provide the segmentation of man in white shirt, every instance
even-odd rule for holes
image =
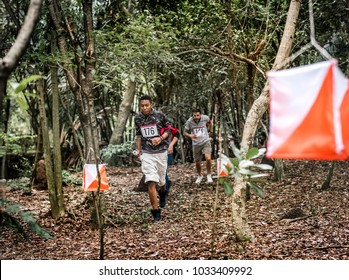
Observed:
[[[207,128],[207,124],[211,132],[212,130],[212,122],[208,115],[202,115],[200,109],[195,109],[193,116],[188,119],[185,125],[184,136],[190,137],[192,139],[194,162],[195,160],[198,177],[195,184],[200,184],[203,178],[201,164],[201,160],[202,154],[204,154],[206,163],[207,179],[207,183],[212,183],[211,168],[211,155],[212,149],[208,131]]]

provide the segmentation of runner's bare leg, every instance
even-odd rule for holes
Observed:
[[[199,176],[203,174],[200,173],[202,172],[201,167],[201,161],[197,161],[196,164],[196,169]]]
[[[157,194],[156,186],[156,182],[150,181],[148,183],[148,192],[151,204],[153,209],[159,209]]]
[[[205,154],[206,166],[207,174],[211,174],[211,155],[209,154]]]

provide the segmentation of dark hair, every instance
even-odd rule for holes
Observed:
[[[143,95],[142,97],[141,95],[140,101],[145,100],[149,100],[150,103],[152,103],[152,98],[148,95]]]
[[[195,113],[199,112],[201,115],[201,110],[199,108],[195,108],[197,109],[194,109],[193,113]]]

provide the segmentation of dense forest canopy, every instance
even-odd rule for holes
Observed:
[[[91,2],[92,8],[95,59],[91,81],[95,115],[99,132],[98,141],[104,146],[108,145],[116,126],[120,124],[117,120],[120,106],[128,88],[128,80],[135,83],[135,94],[131,107],[123,118],[122,140],[116,143],[130,146],[133,139],[133,115],[137,110],[137,97],[144,92],[154,97],[157,108],[166,112],[174,125],[181,128],[194,107],[202,108],[203,112],[213,117],[218,103],[223,111],[223,124],[226,137],[240,143],[244,121],[253,102],[259,95],[266,81],[265,72],[270,69],[280,43],[290,1],[222,1],[198,0],[189,1],[44,1],[39,23],[24,57],[8,81],[9,86],[3,104],[1,128],[5,136],[37,135],[40,125],[38,121],[38,100],[35,96],[35,83],[29,83],[23,91],[15,92],[13,87],[30,76],[39,74],[45,76],[47,101],[53,96],[48,68],[54,64],[58,71],[59,95],[65,106],[60,106],[59,118],[62,135],[61,145],[69,151],[76,150],[75,142],[71,141],[72,130],[76,130],[79,142],[85,148],[84,133],[78,122],[82,116],[70,78],[74,78],[79,86],[79,75],[88,68],[83,63],[88,48],[89,32],[86,28],[87,19],[82,18],[85,12],[83,2]],[[347,48],[348,38],[347,1],[330,1],[325,5],[320,1],[314,1],[316,37],[319,42],[333,57],[337,58],[343,71],[347,71]],[[24,20],[28,5],[27,1],[1,1],[1,34],[0,57],[4,57],[13,43]],[[310,42],[308,2],[302,1],[292,53]],[[324,59],[315,48],[305,52],[292,62],[291,66],[307,64]],[[265,114],[257,133],[265,134],[268,120]],[[2,153],[11,145],[7,139],[2,141]],[[50,5],[56,6],[55,18],[49,13]],[[179,159],[186,162],[191,157]],[[60,49],[64,40],[65,47]],[[47,111],[51,107],[47,102]]]

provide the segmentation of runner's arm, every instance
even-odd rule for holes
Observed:
[[[169,153],[173,153],[174,146],[177,142],[179,138],[179,134],[180,135],[178,131],[173,137],[172,140],[169,145],[168,151]]]
[[[186,129],[184,129],[184,131],[183,135],[188,137],[192,139],[198,137],[194,134],[189,134],[189,131]]]
[[[213,123],[212,119],[209,118],[208,122],[207,123],[208,132],[212,132],[213,130]]]
[[[163,126],[165,129],[165,130],[162,135],[160,135],[161,142],[168,138],[171,132],[170,125],[170,123],[166,116],[167,115],[163,115]]]
[[[138,154],[139,156],[141,153],[141,137],[142,136],[138,135],[136,137],[136,143]]]

